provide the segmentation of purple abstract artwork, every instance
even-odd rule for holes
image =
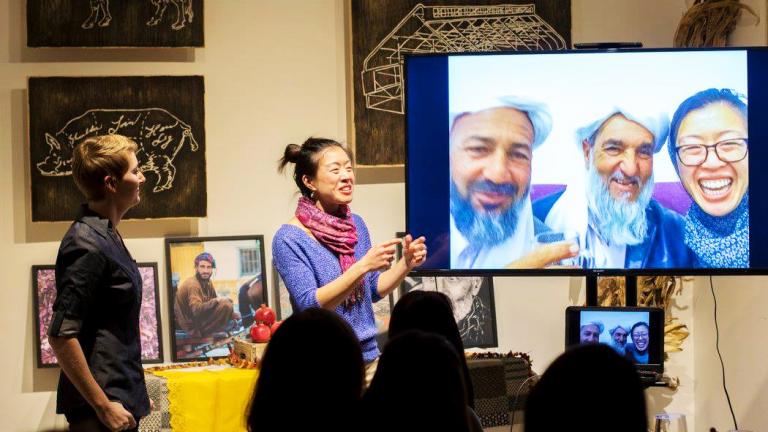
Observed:
[[[160,328],[158,324],[157,309],[157,294],[155,267],[141,266],[139,268],[142,278],[143,289],[142,302],[140,313],[141,356],[143,361],[160,359],[160,340],[159,336]]]
[[[55,276],[55,269],[39,269],[36,274],[36,281],[38,305],[37,313],[39,322],[38,330],[39,332],[40,354],[41,365],[53,365],[57,364],[57,360],[49,343],[47,335],[47,331],[50,324],[52,313],[52,307],[56,297]]]
[[[158,302],[157,291],[156,264],[139,264],[139,269],[142,279],[142,301],[139,320],[140,324],[141,354],[142,362],[162,362],[162,357]],[[56,366],[58,362],[49,342],[47,333],[52,317],[52,309],[56,298],[55,269],[51,266],[38,267],[34,273],[38,326],[37,326],[39,346],[39,367]]]

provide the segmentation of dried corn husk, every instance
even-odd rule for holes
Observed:
[[[625,297],[626,299],[625,279],[622,277],[600,277],[598,280],[598,306],[608,307],[625,306],[626,304]]]
[[[759,17],[752,8],[742,3],[738,0],[695,0],[693,4],[683,16],[675,33],[673,47],[719,47],[726,46],[728,37],[732,33],[744,10],[751,14],[759,23]]]

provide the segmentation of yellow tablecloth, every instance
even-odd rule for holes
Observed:
[[[227,368],[203,368],[198,370],[178,369],[152,372],[156,375],[167,379],[171,429],[178,432],[196,432],[201,431],[220,432],[246,431],[245,419],[246,415],[245,411],[250,401],[259,370],[225,367]]]

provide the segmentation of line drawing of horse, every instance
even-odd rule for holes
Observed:
[[[192,0],[148,0],[155,10],[152,16],[146,23],[147,26],[156,26],[162,21],[166,10],[169,4],[173,4],[176,9],[176,20],[171,25],[172,30],[179,30],[185,27],[187,23],[192,23],[194,17],[194,13],[192,7]],[[80,28],[87,29],[91,29],[95,26],[102,27],[107,27],[111,24],[112,16],[110,10],[110,0],[89,0],[89,4],[90,14],[82,24]]]

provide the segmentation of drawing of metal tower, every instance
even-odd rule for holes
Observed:
[[[361,74],[363,91],[367,108],[399,114],[404,114],[402,55],[416,53],[454,53],[459,52],[517,50],[525,51],[536,50],[561,50],[567,48],[565,41],[551,26],[535,13],[535,5],[435,6],[425,6],[419,3],[393,29],[364,60]]]

